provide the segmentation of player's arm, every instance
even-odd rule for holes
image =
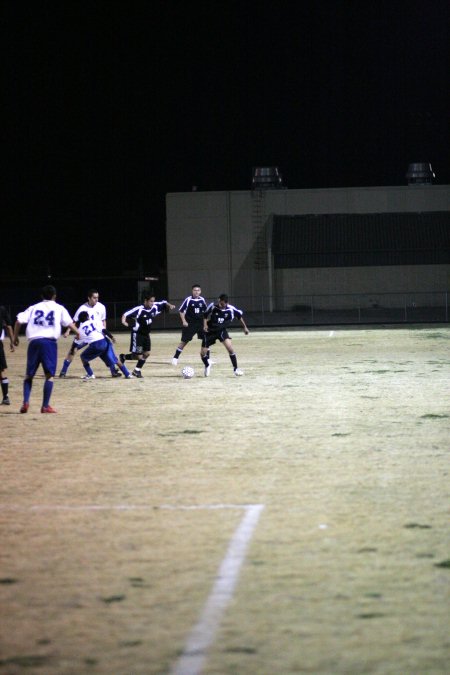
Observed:
[[[240,317],[240,319],[239,319],[242,326],[243,326],[244,334],[247,335],[249,334],[249,330],[243,318],[244,317]]]
[[[81,335],[77,326],[75,322],[72,321],[67,327],[68,330],[73,332],[74,333],[75,333],[77,339],[79,340],[81,339]]]
[[[11,325],[7,324],[6,325],[5,327],[10,340],[10,350],[11,352],[15,351],[14,346],[14,335],[13,330]]]
[[[208,320],[210,317],[214,306],[212,302],[206,309],[203,314],[203,331],[207,333],[209,328],[208,324]]]
[[[22,325],[22,323],[17,320],[16,320],[14,328],[13,337],[13,342],[15,346],[18,346],[20,341],[18,336]]]
[[[115,343],[115,338],[112,333],[105,328],[102,330],[102,334],[113,343]]]
[[[139,310],[139,307],[135,307],[127,311],[122,314],[121,321],[122,325],[123,325],[128,328],[133,327],[136,321],[136,316]]]
[[[181,305],[178,312],[182,323],[183,327],[187,327],[189,325],[188,324],[185,317],[189,298],[186,298]]]

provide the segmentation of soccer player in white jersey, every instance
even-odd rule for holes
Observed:
[[[41,413],[53,413],[57,412],[50,405],[50,400],[53,389],[53,381],[57,364],[57,341],[61,334],[61,326],[71,330],[80,338],[79,332],[69,313],[65,307],[55,301],[56,295],[56,290],[54,286],[48,285],[41,290],[42,301],[18,313],[14,328],[14,345],[19,346],[19,333],[22,324],[27,324],[26,333],[28,340],[26,373],[23,385],[23,403],[20,409],[20,413],[28,413],[33,379],[40,365],[42,365],[45,376]]]
[[[239,319],[244,331],[245,336],[249,334],[248,328],[243,318],[243,311],[228,303],[228,294],[220,294],[217,304],[211,303],[208,307],[204,316],[203,338],[202,340],[201,357],[205,367],[204,373],[205,377],[209,377],[211,365],[209,358],[209,348],[218,340],[223,344],[229,355],[235,376],[241,376],[244,374],[242,370],[238,368],[237,357],[234,351],[231,338],[227,330],[235,318]]]
[[[86,380],[96,379],[89,363],[99,356],[109,368],[118,366],[127,379],[132,377],[129,371],[125,365],[119,362],[119,360],[113,349],[112,341],[113,337],[110,332],[96,324],[90,317],[88,312],[84,310],[79,313],[77,323],[81,337],[86,347],[80,355],[81,361],[87,374],[81,379]]]
[[[106,329],[106,306],[99,301],[99,293],[95,288],[88,291],[87,301],[80,306],[75,313],[74,318],[74,322],[78,321],[79,315],[82,311],[87,311],[90,318],[100,330]],[[82,349],[86,346],[87,342],[83,340],[79,340],[75,339],[72,344],[64,360],[59,376],[61,378],[65,377],[76,352]],[[110,369],[113,377],[121,376],[113,365]],[[69,333],[66,331],[62,337],[67,337]]]

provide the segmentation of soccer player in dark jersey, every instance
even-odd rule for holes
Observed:
[[[7,363],[3,343],[3,339],[6,337],[5,330],[8,335],[10,342],[10,351],[15,352],[14,343],[14,338],[10,315],[5,306],[0,306],[0,378],[2,398],[1,405],[10,405],[10,400],[8,395],[9,381],[7,374]]]
[[[222,343],[229,354],[235,376],[241,376],[245,373],[238,368],[237,357],[234,351],[231,338],[227,330],[235,318],[238,318],[243,327],[245,335],[249,334],[248,328],[243,318],[243,312],[232,305],[228,303],[228,294],[221,294],[216,304],[212,303],[208,306],[204,316],[204,323],[201,353],[201,357],[205,367],[204,373],[205,377],[209,377],[211,366],[209,359],[209,348],[218,340]]]
[[[172,359],[172,365],[177,365],[180,355],[187,343],[191,341],[193,337],[197,334],[198,338],[202,340],[203,322],[204,314],[207,308],[206,300],[201,295],[201,288],[199,284],[192,285],[192,293],[184,299],[178,310],[182,324],[182,329],[181,340],[176,350]]]
[[[137,364],[132,373],[136,378],[142,378],[142,369],[151,352],[151,341],[150,332],[153,319],[167,307],[171,310],[175,309],[175,305],[170,304],[167,300],[156,302],[154,295],[145,295],[143,304],[135,307],[125,312],[122,316],[121,321],[124,326],[129,327],[131,321],[130,353],[126,354],[122,353],[119,357],[122,364],[127,360],[137,360]]]

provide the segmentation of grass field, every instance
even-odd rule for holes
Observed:
[[[243,377],[236,379],[223,346],[214,346],[211,377],[204,379],[198,341],[189,344],[175,369],[170,363],[180,333],[154,332],[152,354],[140,380],[112,379],[102,362],[93,362],[97,380],[84,383],[78,356],[65,380],[56,379],[52,401],[58,415],[40,415],[43,377],[36,376],[28,415],[19,415],[27,343],[24,338],[14,354],[8,354],[11,407],[0,406],[2,480],[0,502],[0,675],[139,675],[174,674],[237,675],[344,674],[440,675],[450,673],[450,553],[449,548],[450,327],[297,330],[232,333]],[[193,380],[182,380],[180,367],[190,364],[197,370]],[[128,335],[118,334],[116,352],[128,350]],[[59,364],[70,343],[60,340]]]

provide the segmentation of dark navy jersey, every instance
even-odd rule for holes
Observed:
[[[6,326],[12,326],[11,321],[11,319],[8,311],[5,306],[0,306],[0,339],[3,339],[5,336],[5,332],[4,330]]]
[[[235,318],[239,319],[243,316],[243,312],[229,303],[223,310],[218,304],[211,303],[207,308],[205,315],[206,320],[207,318],[208,329],[212,332],[216,332],[228,327],[232,323]]]
[[[134,319],[134,325],[131,329],[138,334],[143,335],[149,335],[151,324],[154,318],[163,311],[164,307],[169,303],[165,300],[159,302],[155,302],[151,308],[147,308],[143,305],[137,306],[124,313],[124,317],[131,319]]]
[[[207,308],[207,304],[205,300],[202,296],[195,298],[189,295],[183,302],[180,306],[178,311],[185,314],[185,318],[188,323],[193,321],[196,322],[202,322],[205,312]]]

